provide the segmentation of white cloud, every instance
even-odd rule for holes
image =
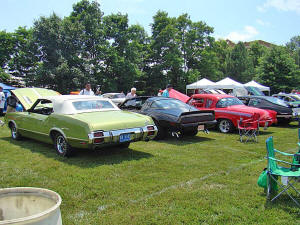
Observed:
[[[300,1],[298,0],[267,0],[264,4],[257,7],[257,10],[261,12],[265,12],[268,8],[275,8],[280,11],[294,11],[299,14],[300,14]]]
[[[228,34],[225,38],[235,42],[242,41],[247,41],[252,39],[259,33],[254,27],[250,26],[245,26],[243,31],[234,31]]]
[[[261,20],[262,19],[257,19],[256,21],[259,25],[263,26],[268,27],[271,25],[269,22]]]

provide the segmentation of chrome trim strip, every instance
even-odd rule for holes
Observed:
[[[235,115],[241,116],[250,117],[253,115],[249,113],[236,112],[232,111],[220,110],[215,110],[215,112],[225,113]]]
[[[44,135],[48,136],[48,134],[43,133],[39,132],[26,129],[22,128],[19,128],[19,130],[21,130],[33,133]]]

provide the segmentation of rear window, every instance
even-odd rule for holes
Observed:
[[[77,101],[72,103],[75,109],[81,111],[97,110],[106,109],[114,109],[114,107],[109,101],[99,100],[90,100],[86,101],[86,100],[84,101]]]
[[[223,108],[234,105],[244,105],[243,102],[242,102],[237,98],[224,98],[220,99],[216,105],[217,108]]]

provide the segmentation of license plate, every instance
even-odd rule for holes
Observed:
[[[124,133],[126,134],[121,134],[119,138],[119,141],[122,142],[126,142],[131,140],[131,134],[129,133]]]
[[[204,130],[204,125],[198,125],[198,131],[200,131]]]

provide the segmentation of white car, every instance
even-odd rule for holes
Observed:
[[[112,99],[110,100],[116,104],[116,105],[120,104],[124,102],[126,98],[124,97],[126,97],[124,93],[106,93],[102,95],[103,98],[107,98]]]

